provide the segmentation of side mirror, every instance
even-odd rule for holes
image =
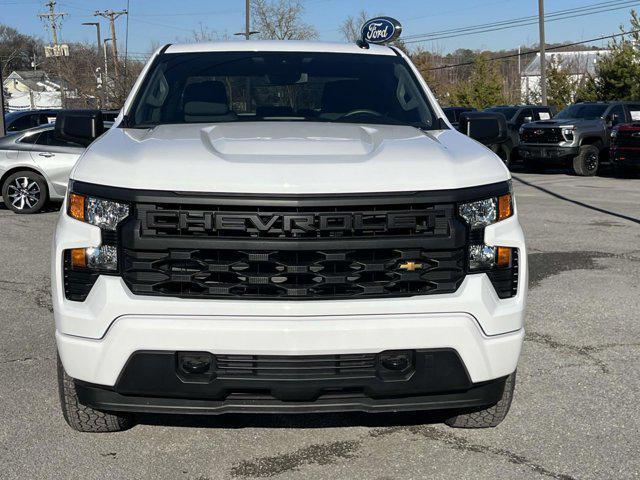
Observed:
[[[505,142],[508,138],[508,134],[507,123],[504,115],[498,113],[484,112],[465,112],[460,115],[459,131],[479,142],[485,145],[499,144]]]
[[[105,131],[102,113],[98,110],[71,110],[60,112],[57,116],[54,136],[59,139],[76,143],[87,146],[100,136]]]

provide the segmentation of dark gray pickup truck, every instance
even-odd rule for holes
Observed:
[[[596,174],[601,163],[608,162],[608,156],[611,128],[616,125],[640,120],[640,101],[637,102],[579,103],[566,107],[551,120],[534,122],[523,125],[520,129],[520,143],[518,151],[526,167],[532,170],[542,170],[547,164],[557,164],[569,166],[579,176],[592,176]]]

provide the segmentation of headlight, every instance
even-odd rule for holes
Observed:
[[[615,129],[613,129],[610,134],[611,138],[616,138],[617,136],[618,131]]]
[[[458,208],[459,214],[471,229],[470,235],[473,239],[468,251],[468,268],[471,273],[489,272],[498,269],[511,268],[513,249],[509,247],[487,245],[482,242],[482,230],[488,226],[512,216],[513,212],[512,198],[510,193],[499,196],[462,204]]]
[[[70,192],[68,204],[68,214],[73,218],[99,227],[105,230],[111,231],[115,231],[118,224],[129,215],[129,206],[123,203],[86,196]]]
[[[118,259],[117,258],[117,247],[110,245],[103,245],[99,247],[79,248],[72,249],[70,254],[71,260],[71,266],[75,269],[85,269],[115,271],[117,268]]]
[[[511,216],[513,212],[511,194],[506,194],[501,196],[462,204],[459,207],[459,214],[472,229],[485,227],[507,218]]]
[[[519,133],[521,136],[524,132],[525,131],[524,126],[521,126],[519,129]]]
[[[562,134],[566,141],[573,141],[574,137],[574,127],[570,127],[566,128],[562,128]]]
[[[471,245],[469,248],[469,268],[471,271],[486,270],[490,270],[496,267],[501,268],[512,266],[512,259],[513,249],[509,247],[481,245]]]

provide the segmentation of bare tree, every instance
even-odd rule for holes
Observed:
[[[348,16],[340,26],[340,30],[345,40],[352,43],[358,41],[361,37],[361,28],[364,24],[369,18],[369,16],[365,10],[361,10],[357,16]]]
[[[212,30],[208,27],[200,22],[198,28],[193,30],[191,38],[184,39],[188,43],[196,42],[195,43],[215,41],[222,41],[229,40],[229,36],[227,32],[221,33],[215,30]]]
[[[306,23],[301,19],[304,12],[304,7],[301,0],[252,0],[252,11],[255,24],[254,28],[258,31],[261,38],[266,39],[291,40],[307,40],[317,38],[318,34],[317,30],[311,25]]]
[[[15,29],[6,25],[0,24],[0,66],[2,69],[2,75],[4,79],[11,71],[29,69],[31,64],[31,56],[35,53],[43,52],[43,45],[42,41],[36,38],[26,35],[20,33]]]

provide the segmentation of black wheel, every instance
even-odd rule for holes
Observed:
[[[2,187],[2,195],[5,205],[11,210],[19,214],[31,214],[40,211],[44,206],[48,198],[48,191],[45,179],[39,174],[32,171],[19,171],[7,177]]]
[[[516,371],[507,378],[502,397],[497,404],[487,408],[481,409],[463,411],[445,421],[445,423],[451,427],[458,428],[485,428],[494,427],[500,424],[504,419],[509,411],[513,399],[516,380]]]
[[[580,147],[578,155],[573,160],[573,169],[576,175],[583,176],[593,176],[597,174],[599,163],[599,158],[600,152],[597,146],[593,145],[584,145]]]
[[[79,403],[74,380],[66,374],[59,356],[57,362],[58,383],[61,406],[64,418],[68,425],[74,429],[81,432],[116,432],[126,430],[132,427],[134,424],[133,418],[129,415],[117,414],[100,411],[86,406]]]

